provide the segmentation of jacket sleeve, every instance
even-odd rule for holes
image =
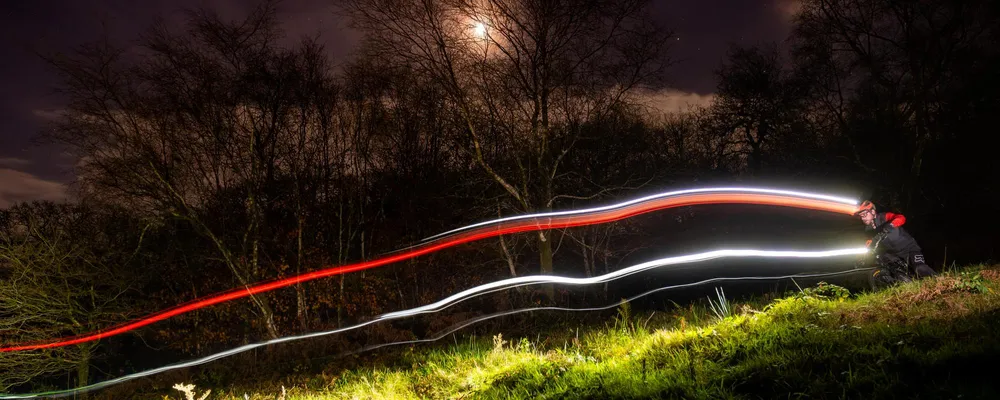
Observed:
[[[895,227],[900,227],[904,225],[906,220],[904,215],[900,214],[891,213],[887,212],[885,216],[886,221],[890,223]]]

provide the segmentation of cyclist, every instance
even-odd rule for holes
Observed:
[[[859,208],[855,215],[860,217],[868,232],[874,233],[872,238],[868,240],[867,244],[882,265],[898,265],[905,268],[906,273],[915,274],[918,279],[936,274],[932,268],[926,264],[921,248],[916,241],[903,227],[906,220],[904,215],[890,212],[879,213],[872,201],[864,201]],[[876,276],[882,271],[876,271]]]

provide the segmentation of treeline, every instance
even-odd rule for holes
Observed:
[[[109,41],[81,45],[76,52],[46,58],[62,77],[61,91],[71,100],[64,116],[41,135],[79,156],[77,199],[71,204],[20,204],[0,213],[0,338],[6,344],[81,334],[214,292],[378,256],[444,230],[496,216],[569,208],[659,188],[692,186],[706,182],[794,183],[798,187],[865,188],[879,204],[905,212],[929,255],[946,245],[967,259],[986,258],[996,237],[970,231],[997,218],[977,210],[996,210],[998,169],[984,140],[998,113],[998,9],[990,2],[804,0],[785,54],[775,45],[734,47],[718,71],[719,87],[710,106],[668,115],[649,105],[670,77],[670,31],[648,17],[645,0],[487,1],[483,4],[449,0],[422,2],[352,0],[340,8],[366,39],[350,60],[333,60],[315,39],[290,43],[280,32],[276,4],[262,3],[245,20],[227,21],[211,10],[191,10],[186,26],[176,29],[158,21],[136,42],[117,46]],[[0,355],[0,386],[31,388],[31,380],[75,371],[77,385],[93,377],[90,364],[122,372],[133,364],[114,353],[137,342],[176,354],[197,354],[248,341],[345,325],[377,314],[428,303],[457,289],[505,276],[553,272],[553,259],[587,277],[609,271],[641,234],[641,228],[628,223],[501,237],[378,269],[316,281],[191,313],[100,344]],[[512,293],[495,306],[559,297],[550,286],[536,293]]]

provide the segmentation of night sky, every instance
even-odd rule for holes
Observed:
[[[243,17],[257,2],[250,0],[144,0],[131,2],[120,0],[36,0],[32,1],[3,1],[0,5],[0,154],[0,207],[24,200],[59,200],[66,197],[65,184],[73,179],[72,168],[74,160],[51,146],[33,144],[32,137],[63,107],[64,101],[52,91],[57,82],[54,73],[34,54],[65,51],[82,42],[99,39],[106,30],[118,43],[127,43],[136,39],[158,14],[174,25],[180,26],[182,20],[178,12],[181,8],[207,5],[232,18]],[[668,70],[668,79],[674,89],[660,96],[665,108],[673,108],[685,104],[706,102],[715,88],[714,70],[718,67],[730,43],[749,45],[784,41],[790,29],[789,17],[796,0],[654,0],[656,17],[674,31],[676,37],[669,55],[679,63]],[[336,65],[348,61],[359,36],[334,14],[334,0],[285,0],[279,15],[290,43],[305,35],[319,35]]]

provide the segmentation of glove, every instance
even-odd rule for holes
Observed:
[[[881,241],[892,232],[893,227],[891,223],[886,223],[880,228],[878,233],[867,243],[868,247],[872,249],[877,248]]]

